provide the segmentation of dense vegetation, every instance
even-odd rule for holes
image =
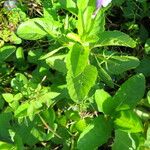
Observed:
[[[102,1],[96,0],[25,0],[9,0],[5,1],[0,1],[0,101],[0,150],[110,150],[150,150],[150,47],[150,2],[147,0],[109,0]]]

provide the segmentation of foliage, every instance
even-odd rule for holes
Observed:
[[[93,150],[97,149],[128,150],[145,150],[150,149],[150,94],[149,81],[150,71],[149,67],[150,61],[150,43],[148,22],[150,2],[146,0],[116,0],[102,1],[90,0],[55,0],[17,1],[13,0],[11,1],[0,2],[1,11],[0,12],[0,101],[0,149],[6,150],[10,149],[15,150],[23,150],[28,149],[36,150],[40,149],[47,150],[51,149],[74,150]]]

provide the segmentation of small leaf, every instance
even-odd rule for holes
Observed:
[[[14,99],[13,95],[10,93],[3,93],[2,95],[6,102],[11,103]]]
[[[19,117],[17,118],[22,117],[28,116],[27,115],[27,110],[29,106],[29,103],[24,103],[22,104],[16,109],[14,113],[15,117]]]
[[[16,48],[15,46],[2,46],[4,47],[0,48],[0,62],[2,62],[8,58],[11,54],[15,52]]]
[[[78,102],[84,99],[88,94],[88,93],[92,86],[94,86],[97,76],[97,70],[94,66],[90,65],[88,65],[81,74],[76,77],[72,77],[72,75],[68,70],[67,77],[67,86],[71,99],[75,101],[76,102]]]
[[[103,116],[100,116],[98,117],[94,119],[93,118],[92,124],[91,124],[84,129],[84,130],[79,137],[78,141],[77,142],[77,148],[80,150],[93,150],[97,148],[103,144],[107,142],[108,139],[111,135],[111,131],[112,129],[111,124],[110,122],[105,120]]]
[[[17,90],[21,91],[22,87],[26,84],[28,83],[28,81],[26,77],[24,77],[26,76],[20,73],[16,73],[16,77],[11,80],[11,87],[12,87]]]
[[[143,126],[141,121],[139,117],[131,110],[125,110],[127,111],[122,111],[118,112],[117,116],[114,122],[115,128],[120,130],[132,133],[142,132],[143,130]]]
[[[105,69],[103,69],[100,65],[98,69],[100,80],[101,80],[105,83],[112,88],[114,87],[114,84],[112,79]]]
[[[136,42],[130,37],[126,34],[119,31],[103,31],[105,32],[101,32],[99,35],[99,39],[98,42],[95,43],[94,47],[110,46],[124,46],[134,48],[136,46]]]

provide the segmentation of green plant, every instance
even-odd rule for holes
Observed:
[[[149,65],[149,40],[137,42],[140,38],[135,38],[139,29],[136,28],[136,32],[129,33],[133,38],[126,34],[118,30],[109,30],[105,21],[107,12],[110,13],[110,5],[106,6],[101,4],[98,8],[95,0],[63,0],[49,1],[45,0],[40,2],[43,6],[43,16],[37,18],[27,19],[18,26],[15,34],[23,41],[19,46],[11,46],[4,45],[0,50],[0,63],[2,64],[0,76],[0,102],[1,100],[0,108],[2,112],[0,115],[0,128],[5,130],[0,130],[0,149],[42,149],[46,150],[51,149],[92,150],[100,148],[105,149],[110,148],[114,150],[124,149],[125,150],[129,149],[142,150],[150,147],[149,142],[149,125],[150,113],[146,110],[150,108],[149,97],[149,92],[145,95],[148,89],[145,76],[149,76],[149,72],[146,68],[145,64]],[[130,1],[118,1],[116,0],[112,3],[117,7],[123,7],[123,16],[129,19],[129,16],[125,9],[124,5],[129,5]],[[145,43],[145,58],[140,62],[141,55],[136,54],[136,50],[139,49],[141,43]],[[147,1],[139,1],[138,5],[146,10]],[[123,23],[121,29],[131,26],[131,21],[129,24]],[[133,31],[136,24],[132,23]],[[130,6],[135,6],[133,2]],[[132,53],[128,52],[133,49]],[[10,63],[13,63],[13,68]]]

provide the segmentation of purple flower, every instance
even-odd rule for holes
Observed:
[[[105,7],[113,0],[97,0],[96,2],[96,6],[97,10],[99,8],[101,8],[101,6]]]
[[[92,16],[92,18],[95,18],[98,12],[101,7],[105,7],[113,0],[96,0],[96,9]]]

